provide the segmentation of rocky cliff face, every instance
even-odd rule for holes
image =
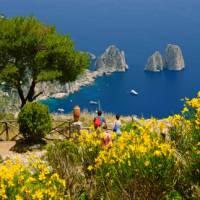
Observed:
[[[43,94],[42,95],[38,97],[38,99],[55,98],[61,98],[77,91],[82,87],[89,85],[90,85],[94,82],[96,78],[116,71],[125,71],[128,67],[125,60],[125,55],[123,51],[121,51],[116,47],[112,45],[108,47],[104,53],[100,56],[96,62],[96,64],[97,70],[93,71],[89,70],[86,70],[82,75],[78,76],[77,80],[76,81],[64,84],[60,84],[58,81],[38,83],[35,88],[35,93],[43,92]],[[8,89],[10,90],[6,90],[6,94],[9,98],[11,100],[9,104],[9,109],[14,107],[15,106],[18,111],[21,103],[17,92],[15,89]],[[27,95],[28,91],[29,86],[30,88],[31,79],[28,72],[27,73],[27,82],[23,87],[24,94]],[[94,54],[88,53],[90,56],[91,60],[95,60],[95,58],[96,58]],[[1,97],[3,93],[1,92],[3,90],[0,86],[0,97]]]
[[[94,82],[97,77],[103,76],[103,75],[112,73],[116,71],[120,71],[124,72],[128,67],[125,60],[125,56],[124,52],[119,50],[118,48],[113,45],[108,47],[104,53],[97,59],[96,64],[96,70],[94,71],[86,70],[82,75],[78,76],[77,80],[73,82],[64,84],[62,85],[58,82],[57,81],[40,83],[36,85],[36,93],[43,91],[43,95],[38,98],[44,98],[52,97],[55,98],[61,98],[77,91],[82,87],[89,85],[90,85]],[[91,59],[95,59],[95,55],[91,54]]]
[[[64,84],[60,84],[58,81],[48,82],[42,82],[37,84],[35,89],[36,93],[38,93],[43,90],[43,94],[38,98],[43,99],[50,97],[55,98],[63,98],[64,96],[68,96],[68,95],[77,91],[82,87],[85,86],[92,84],[95,80],[95,79],[98,75],[97,71],[93,72],[89,70],[86,70],[82,75],[78,76],[77,80],[76,81]]]
[[[181,48],[177,45],[168,44],[166,48],[164,57],[165,63],[166,68],[169,70],[174,70],[178,71],[183,69],[184,67],[185,69],[185,64],[181,49],[179,49]]]
[[[106,72],[122,71],[126,71],[127,68],[128,70],[128,65],[126,64],[125,55],[124,51],[120,51],[116,46],[112,45],[110,46],[109,46],[103,54],[98,58],[96,62],[96,66],[97,70],[102,69]]]
[[[19,111],[20,107],[20,100],[16,89],[7,88],[7,87],[1,85],[0,88],[0,112],[8,112],[15,113]]]
[[[162,56],[159,51],[156,51],[153,55],[149,57],[147,64],[145,68],[146,72],[147,71],[159,72],[163,70],[164,66],[164,62]]]
[[[185,64],[183,56],[181,49],[178,45],[168,44],[165,50],[165,52],[163,56],[157,51],[150,57],[149,57],[145,70],[149,71],[158,72],[163,70],[164,69],[179,71],[185,68]]]

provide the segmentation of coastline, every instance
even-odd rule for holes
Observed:
[[[87,70],[82,74],[79,76],[78,77],[76,81],[68,83],[61,85],[58,81],[50,82],[46,82],[40,83],[36,85],[36,93],[42,91],[43,91],[43,94],[37,98],[39,99],[37,100],[44,100],[49,98],[53,98],[58,99],[66,97],[75,92],[80,90],[83,87],[91,85],[95,82],[96,78],[101,77],[106,75],[110,75],[115,72],[125,72],[125,70],[120,70],[116,68],[106,68],[102,67],[94,71],[88,70]]]

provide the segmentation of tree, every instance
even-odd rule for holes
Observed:
[[[68,35],[62,35],[56,32],[55,27],[45,25],[39,21],[34,17],[15,17],[10,19],[0,19],[0,82],[5,82],[9,87],[17,89],[21,102],[21,108],[25,105],[27,101],[31,102],[37,98],[42,92],[35,94],[35,87],[37,83],[44,81],[50,81],[57,80],[63,83],[74,81],[78,75],[84,71],[89,65],[89,59],[88,54],[75,50],[73,42]],[[28,90],[24,91],[24,85],[28,86]]]

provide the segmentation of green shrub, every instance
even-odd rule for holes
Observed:
[[[32,103],[27,103],[22,109],[18,116],[18,120],[20,133],[22,133],[26,141],[27,140],[29,142],[33,142],[33,143],[41,141],[41,140],[51,129],[51,119],[49,114],[48,107],[39,103],[35,102],[30,102]]]
[[[77,165],[79,165],[81,159],[78,151],[78,147],[72,142],[68,141],[63,141],[61,142],[56,142],[47,146],[47,157],[50,164],[54,169],[56,171],[63,177],[65,176],[66,172],[66,170],[69,170],[71,165],[73,168]]]
[[[74,143],[70,141],[63,141],[59,142],[56,142],[47,146],[47,159],[52,168],[53,168],[54,172],[58,173],[66,182],[67,184],[68,192],[73,198],[74,199],[86,199],[85,188],[87,186],[85,176],[82,170],[81,161],[81,154],[80,154],[78,146]]]

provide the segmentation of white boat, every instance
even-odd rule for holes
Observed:
[[[136,91],[132,89],[130,92],[131,95],[138,95],[138,91],[137,93]]]
[[[62,113],[64,112],[64,109],[62,108],[58,108],[58,111]]]
[[[93,101],[92,100],[88,103],[95,105],[99,104],[97,103],[99,102]]]

